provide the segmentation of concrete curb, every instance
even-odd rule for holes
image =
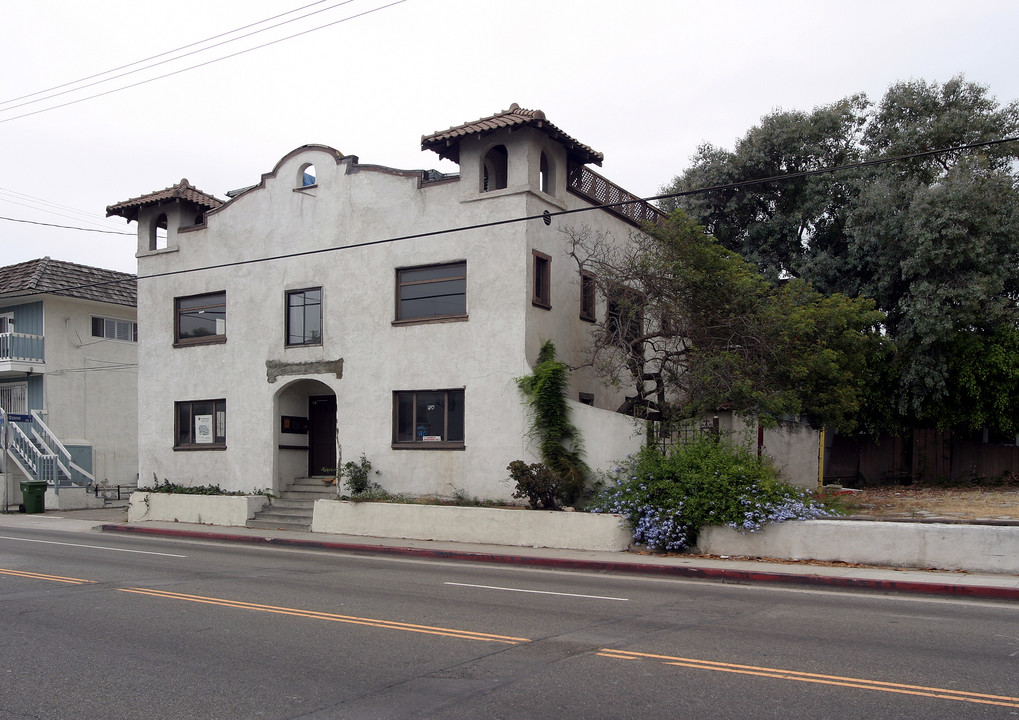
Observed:
[[[143,534],[167,537],[341,551],[346,552],[509,565],[688,578],[741,583],[761,583],[843,588],[859,590],[1019,601],[1019,588],[953,584],[949,583],[887,580],[810,575],[716,567],[693,567],[664,563],[575,559],[532,556],[521,554],[438,549],[314,540],[294,538],[149,527],[121,524],[101,524],[97,529],[101,531]]]

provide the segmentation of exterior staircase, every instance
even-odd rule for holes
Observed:
[[[334,485],[327,485],[319,478],[299,478],[286,488],[277,498],[273,498],[265,508],[255,513],[255,517],[247,522],[246,528],[273,529],[310,532],[311,528],[314,502],[318,499],[331,499],[335,497],[336,490]]]

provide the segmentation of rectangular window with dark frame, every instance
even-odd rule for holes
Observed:
[[[181,345],[226,342],[226,291],[212,293],[176,298],[175,303],[175,344]]]
[[[226,445],[226,399],[186,401],[175,403],[175,433],[174,450],[224,449]]]
[[[532,250],[533,262],[533,291],[532,304],[545,309],[551,309],[550,276],[551,257],[536,250]]]
[[[399,391],[393,393],[393,447],[409,449],[464,449],[464,389],[449,389],[449,390]]]
[[[137,323],[132,321],[93,316],[91,319],[91,333],[92,337],[111,339],[133,342],[137,342],[138,336],[138,331]]]
[[[581,270],[580,275],[581,300],[579,317],[584,320],[593,322],[596,321],[596,276],[589,271]]]
[[[640,339],[643,335],[644,320],[643,313],[643,300],[639,292],[623,287],[617,287],[609,294],[607,310],[606,329],[612,338],[613,342],[619,346],[628,346],[629,350],[637,355],[642,355],[643,349]]]
[[[317,288],[305,289],[286,292],[286,304],[287,308],[286,323],[286,346],[322,345],[322,288]]]
[[[396,321],[425,321],[455,318],[466,319],[466,261],[455,263],[399,269],[396,276]]]

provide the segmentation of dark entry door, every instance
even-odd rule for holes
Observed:
[[[334,395],[309,397],[309,476],[331,476],[335,474],[336,468],[336,399]]]

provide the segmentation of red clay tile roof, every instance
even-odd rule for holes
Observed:
[[[129,220],[136,220],[140,208],[147,205],[160,203],[167,200],[180,199],[190,201],[208,210],[219,208],[224,202],[209,194],[202,192],[190,184],[187,179],[182,179],[179,183],[163,190],[154,192],[124,201],[107,207],[107,217],[117,215],[124,217]]]
[[[44,257],[38,259],[0,268],[0,295],[23,293],[40,294],[51,294],[133,307],[137,306],[137,278],[133,274],[91,267]]]
[[[513,102],[509,109],[490,116],[426,136],[422,136],[421,145],[422,149],[435,151],[443,158],[459,162],[459,143],[462,138],[472,135],[483,135],[502,128],[510,127],[529,126],[539,129],[565,146],[569,154],[584,163],[602,164],[603,154],[567,135],[546,119],[544,111],[523,109]]]

